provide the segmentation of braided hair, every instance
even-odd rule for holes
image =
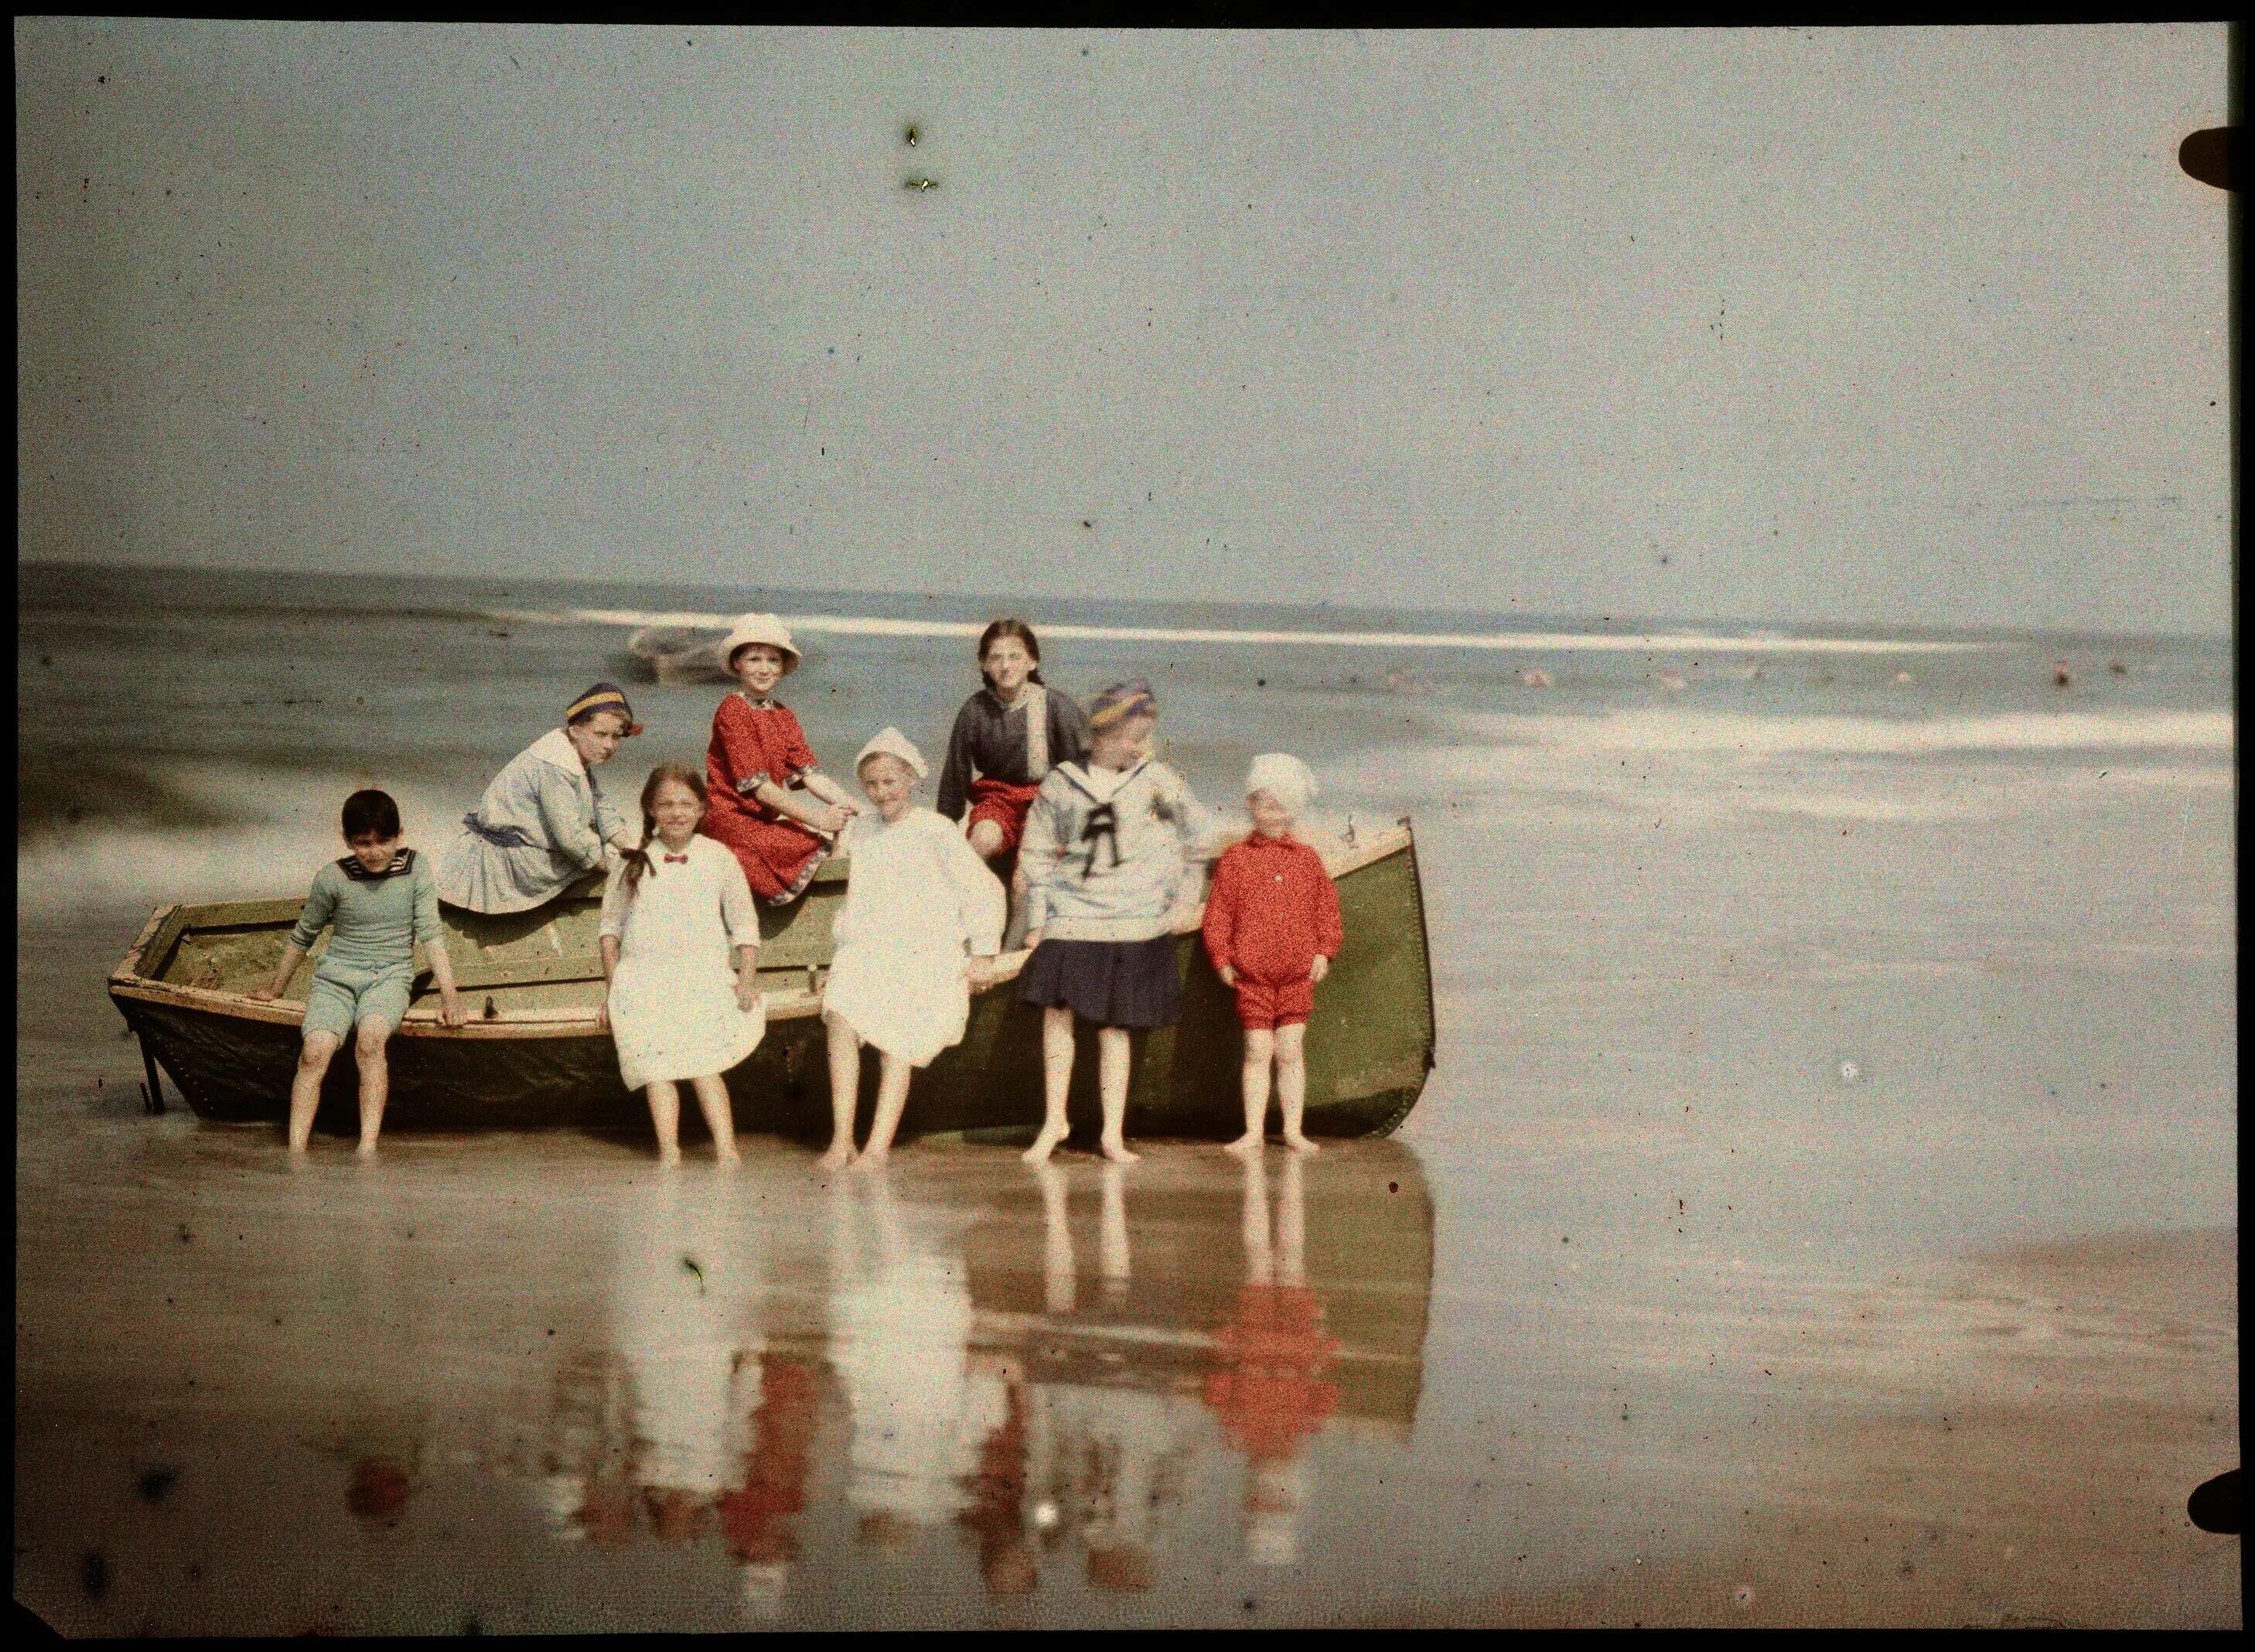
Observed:
[[[706,778],[701,770],[682,763],[669,763],[657,765],[650,772],[641,792],[640,802],[643,816],[643,839],[640,846],[622,852],[625,887],[629,896],[637,892],[642,875],[653,870],[649,846],[657,838],[653,806],[660,788],[669,783],[682,785],[693,793],[702,809],[708,802]]]

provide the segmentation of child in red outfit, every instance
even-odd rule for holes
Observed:
[[[1303,762],[1282,753],[1257,757],[1247,782],[1247,803],[1256,830],[1226,852],[1217,863],[1203,925],[1205,947],[1218,973],[1234,990],[1246,1042],[1241,1081],[1247,1131],[1227,1150],[1248,1158],[1262,1149],[1272,1065],[1287,1145],[1302,1153],[1317,1150],[1303,1130],[1305,1093],[1304,1031],[1313,1007],[1313,986],[1324,977],[1343,941],[1343,930],[1335,886],[1315,850],[1290,837],[1292,823],[1315,793],[1315,782]]]
[[[726,643],[727,668],[743,687],[727,698],[715,713],[706,760],[709,805],[699,831],[731,849],[741,865],[755,896],[769,905],[787,905],[804,891],[848,819],[861,810],[835,782],[820,773],[795,714],[771,696],[776,683],[799,663],[799,654],[780,619],[771,615],[748,615],[740,619]]]

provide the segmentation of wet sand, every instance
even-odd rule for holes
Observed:
[[[1689,1554],[1657,1523],[1637,1550],[1567,1587],[1471,1592],[1439,1608],[1375,1614],[1373,1624],[1514,1626],[2232,1627],[2239,1622],[2240,1541],[2193,1527],[2184,1505],[2191,1487],[2239,1461],[2236,1351],[2237,1234],[2216,1231],[2111,1235],[2063,1244],[1985,1253],[1876,1290],[1846,1291],[1791,1325],[1747,1325],[1765,1386],[1785,1396],[1734,1432],[1703,1441],[1734,1467],[1727,1476],[1691,1472],[1739,1509],[1732,1530]],[[1665,1508],[1667,1493],[1624,1483],[1621,1498]]]

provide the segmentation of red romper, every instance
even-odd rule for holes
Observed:
[[[793,789],[818,764],[794,714],[776,700],[757,708],[741,694],[729,694],[716,710],[707,755],[708,809],[700,830],[732,850],[742,866],[754,895],[769,904],[787,904],[803,891],[832,847],[829,842],[801,823],[768,806],[752,795],[760,781]]]
[[[1224,853],[1216,866],[1203,924],[1205,945],[1216,971],[1234,966],[1237,1011],[1243,1029],[1266,1030],[1306,1023],[1313,1009],[1312,961],[1317,955],[1335,959],[1344,938],[1337,890],[1316,850],[1287,836],[1272,839],[1257,833]]]

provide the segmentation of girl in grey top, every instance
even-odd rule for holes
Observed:
[[[540,906],[586,874],[605,868],[612,848],[622,851],[637,847],[632,826],[603,794],[592,770],[612,756],[623,739],[641,733],[622,690],[599,682],[566,708],[565,726],[549,731],[510,762],[488,787],[477,808],[463,818],[461,832],[439,856],[437,875],[438,896],[447,903],[482,913],[510,913]]]

